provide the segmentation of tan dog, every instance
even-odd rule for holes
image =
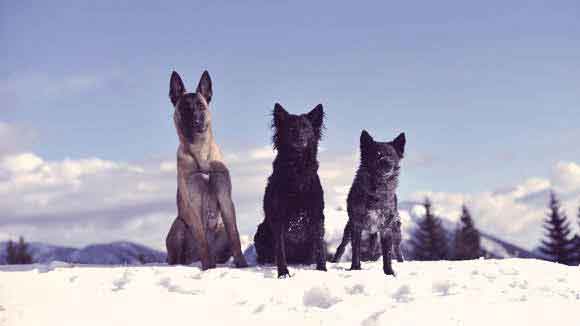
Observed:
[[[215,267],[217,257],[219,263],[226,261],[233,253],[235,265],[239,267],[248,266],[242,253],[236,221],[235,207],[231,198],[231,182],[228,170],[223,161],[219,147],[215,142],[211,127],[211,113],[208,107],[212,97],[212,83],[208,72],[204,70],[195,93],[186,93],[184,85],[179,75],[174,71],[171,76],[169,96],[175,109],[174,120],[180,144],[177,153],[178,188],[177,195],[178,216],[174,222],[166,239],[169,264],[187,264],[199,259],[204,270]]]

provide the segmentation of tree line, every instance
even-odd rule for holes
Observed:
[[[411,256],[416,260],[460,260],[475,259],[486,255],[481,245],[481,235],[476,227],[467,205],[462,206],[461,216],[452,235],[443,227],[441,219],[433,214],[432,202],[427,197],[423,204],[425,212],[423,216],[418,222],[411,235],[410,246]],[[574,235],[566,214],[563,210],[555,192],[551,191],[549,200],[547,215],[543,221],[544,237],[540,242],[538,249],[542,259],[568,265],[580,265],[580,207],[577,216],[579,228],[578,233]]]

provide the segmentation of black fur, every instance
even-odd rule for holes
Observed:
[[[258,227],[254,240],[259,263],[277,263],[278,277],[290,276],[286,263],[311,264],[314,258],[318,270],[326,270],[326,253],[324,241],[324,207],[323,192],[318,174],[317,150],[324,126],[324,115],[322,105],[318,105],[310,113],[299,115],[288,114],[277,102],[273,112],[273,146],[278,152],[273,164],[273,173],[269,178],[265,193],[263,206],[265,215],[265,219]]]
[[[400,248],[401,237],[400,220],[397,208],[396,187],[397,189],[400,166],[400,161],[403,157],[406,141],[404,132],[390,142],[376,142],[364,129],[360,138],[361,161],[347,199],[347,207],[349,218],[341,243],[334,258],[336,262],[343,253],[345,244],[352,240],[352,261],[351,270],[360,270],[361,250],[361,241],[363,230],[369,237],[371,254],[378,234],[380,238],[383,260],[383,269],[385,274],[394,275],[391,264],[392,251],[393,245],[398,261],[403,260]]]

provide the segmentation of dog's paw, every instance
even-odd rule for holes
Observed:
[[[350,269],[348,270],[350,271],[354,271],[361,270],[361,266],[359,265],[352,265]]]
[[[396,274],[392,268],[384,268],[383,270],[385,275],[389,275],[396,276]]]
[[[244,268],[248,267],[248,263],[246,261],[243,257],[234,261],[236,268]]]
[[[209,270],[207,269],[212,269],[216,268],[216,262],[213,260],[209,260],[211,261],[207,261],[203,262],[202,260],[202,268],[201,266],[202,271]]]
[[[278,279],[283,279],[290,278],[291,276],[287,268],[282,270],[278,270]]]
[[[326,272],[327,270],[326,266],[324,265],[319,265],[321,266],[317,266],[316,269],[316,270],[321,271],[322,271]]]

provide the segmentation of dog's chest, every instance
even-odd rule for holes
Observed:
[[[294,214],[289,218],[288,227],[286,235],[286,239],[292,242],[303,242],[310,237],[308,237],[308,232],[310,220],[305,210],[300,210]]]
[[[372,209],[368,211],[366,220],[365,227],[370,233],[375,233],[387,227],[390,223],[393,217],[388,210],[377,208],[376,209]]]

